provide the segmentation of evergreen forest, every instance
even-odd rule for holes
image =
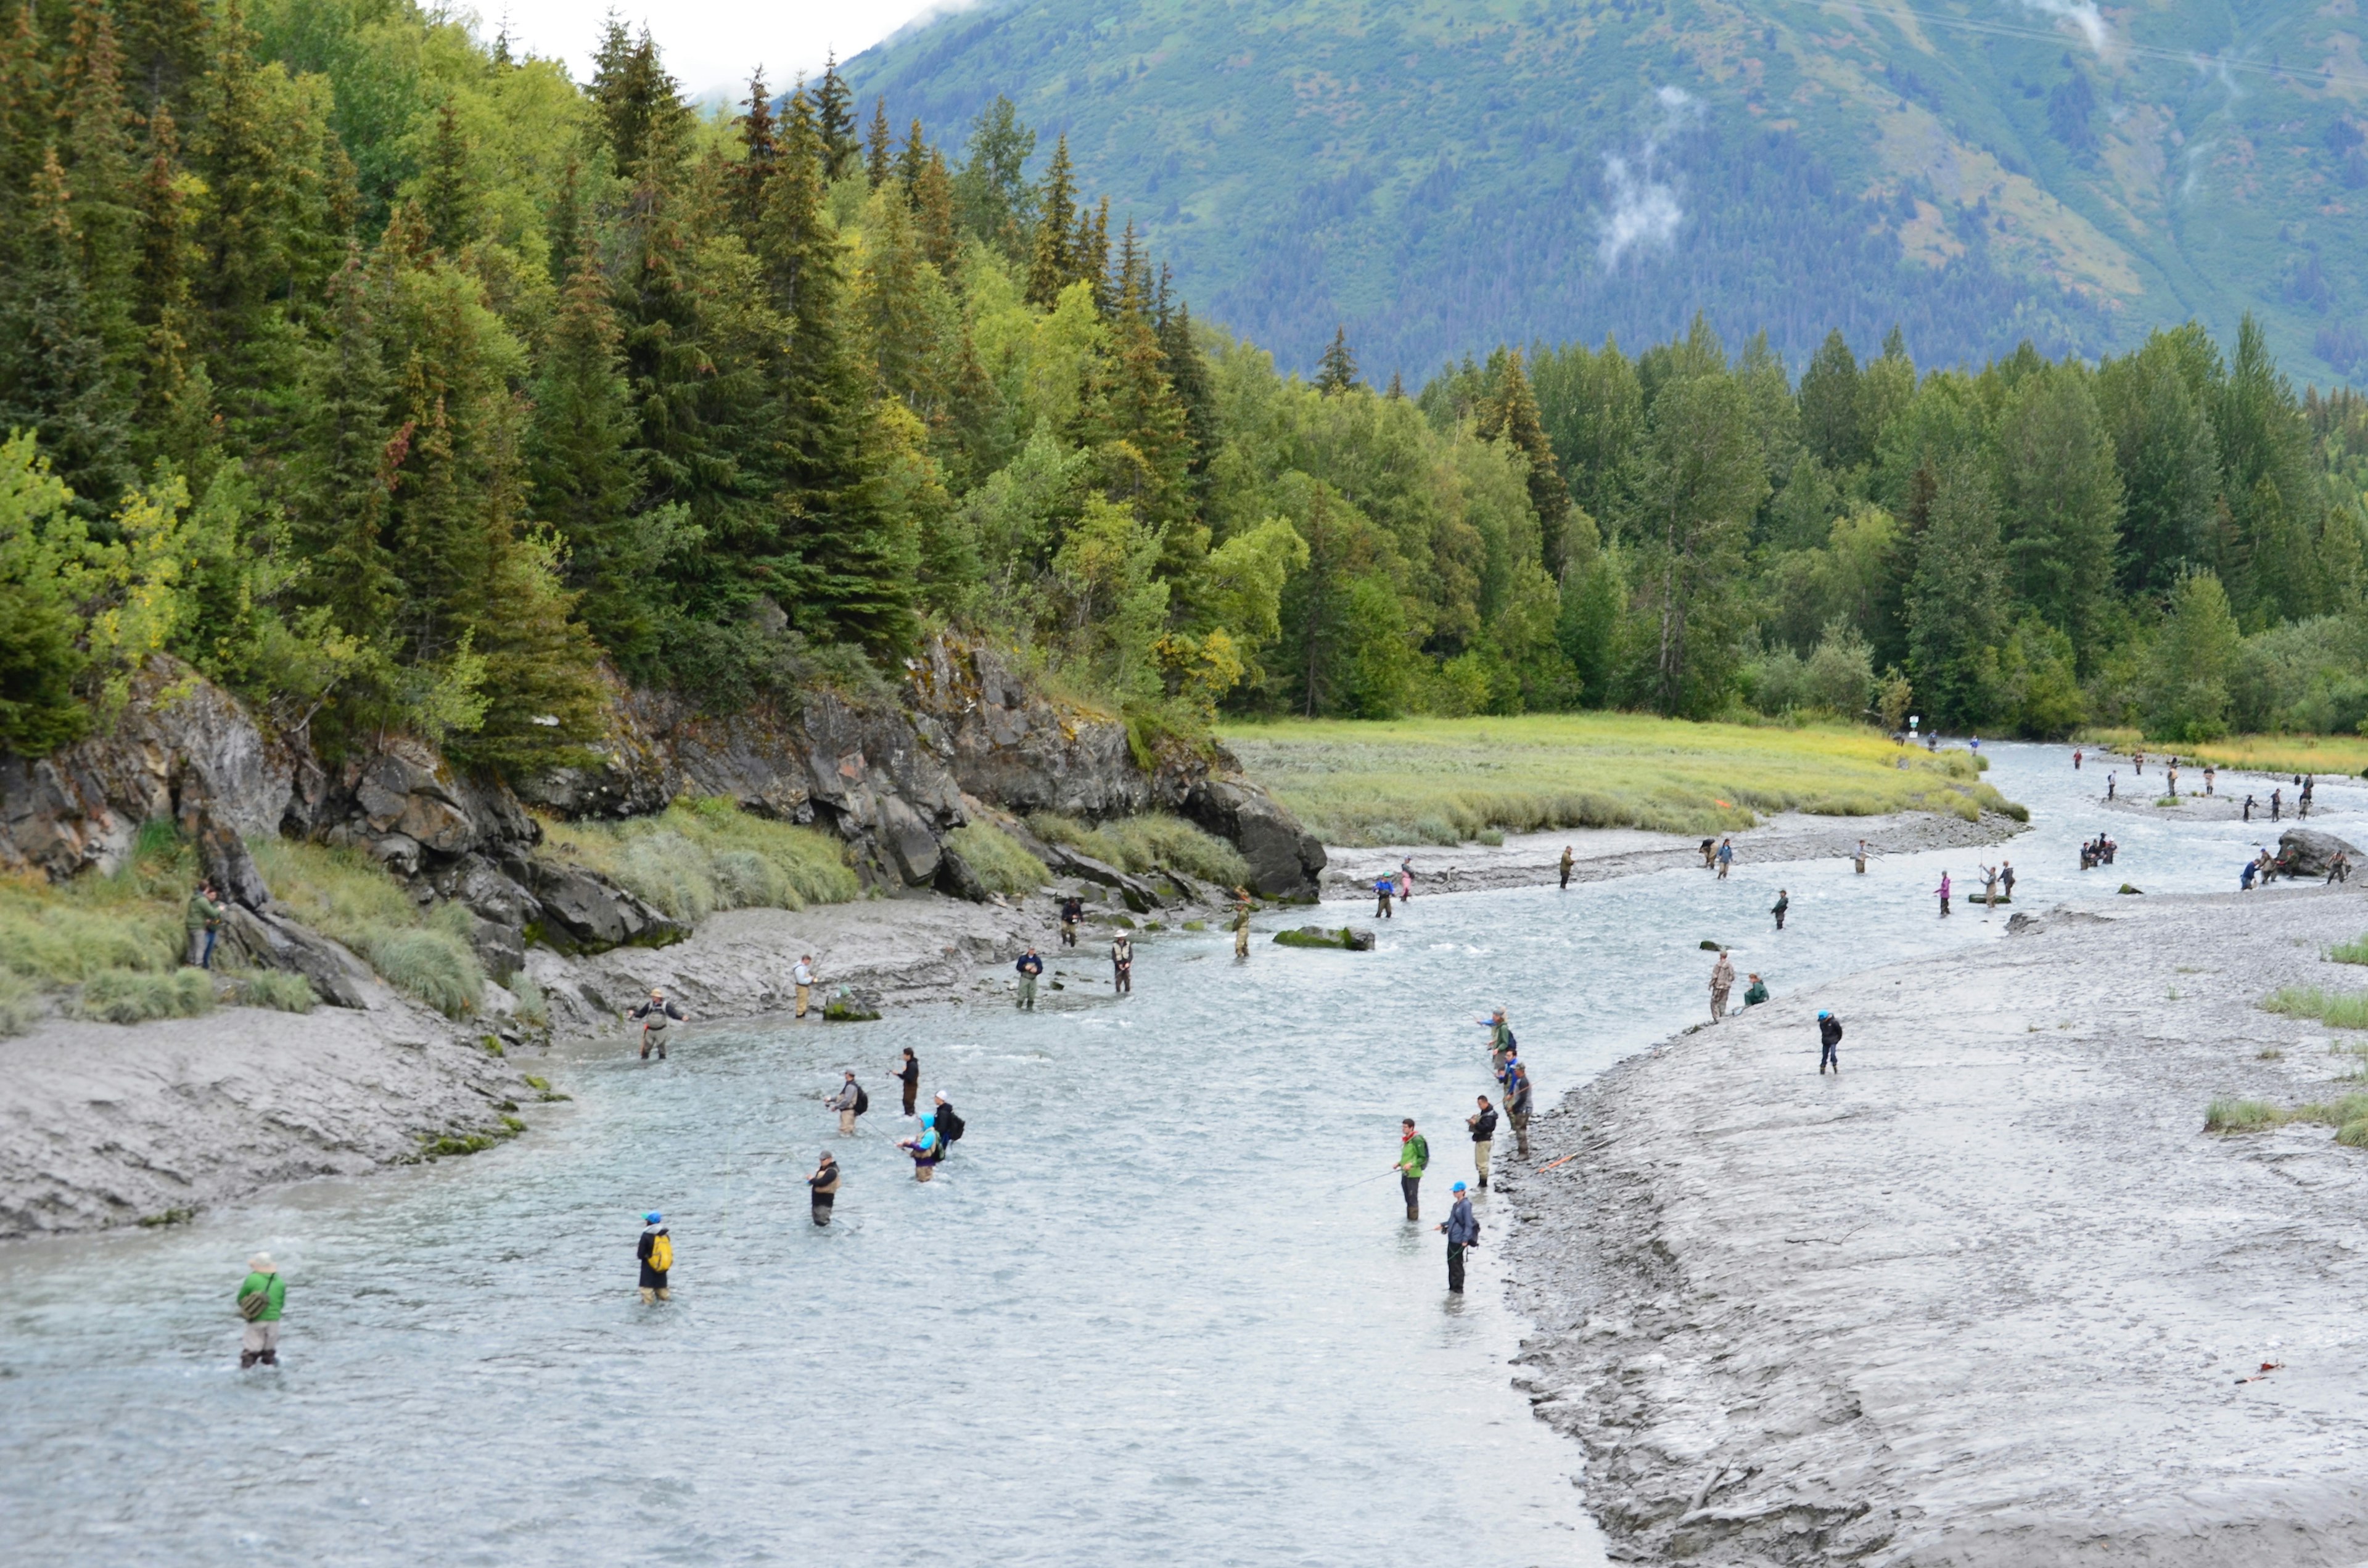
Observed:
[[[153,654],[171,653],[336,754],[368,733],[410,733],[484,770],[529,769],[581,756],[620,685],[669,690],[714,713],[829,687],[879,694],[932,630],[993,638],[1056,691],[1128,718],[1144,745],[1203,737],[1219,714],[1458,714],[1613,706],[1689,717],[1808,714],[2042,735],[2127,722],[2175,741],[2242,729],[2352,730],[2368,719],[2368,616],[2362,608],[2368,403],[2294,390],[2251,320],[2226,344],[2188,325],[2100,363],[2020,351],[1980,369],[1919,372],[1898,331],[1863,365],[1836,332],[1796,377],[1762,337],[1731,347],[1706,324],[1650,347],[1504,345],[1414,388],[1370,385],[1343,331],[1307,381],[1192,312],[1128,214],[1082,184],[1062,137],[1041,138],[1002,97],[960,126],[932,127],[856,96],[840,72],[786,85],[754,74],[735,112],[694,110],[648,37],[609,24],[588,82],[403,0],[42,0],[17,9],[0,50],[0,745],[37,756],[105,723]]]

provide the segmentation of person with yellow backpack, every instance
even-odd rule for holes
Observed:
[[[669,1233],[659,1211],[650,1211],[645,1214],[645,1227],[637,1243],[640,1300],[644,1305],[669,1299],[668,1277],[673,1260],[673,1251]]]

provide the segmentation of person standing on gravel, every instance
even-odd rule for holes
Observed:
[[[245,1324],[239,1364],[242,1371],[257,1365],[278,1366],[277,1351],[285,1298],[285,1284],[268,1253],[259,1252],[249,1258],[249,1271],[236,1292],[236,1306]]]
[[[1830,1066],[1835,1075],[1839,1076],[1838,1050],[1843,1032],[1842,1025],[1830,1010],[1821,1010],[1817,1016],[1821,1044],[1820,1076]]]
[[[1463,1293],[1465,1274],[1465,1250],[1478,1243],[1479,1228],[1470,1202],[1465,1183],[1457,1180],[1452,1187],[1453,1202],[1448,1221],[1437,1228],[1447,1235],[1448,1291],[1460,1295]]]
[[[1711,1019],[1714,1022],[1724,1018],[1736,973],[1726,949],[1721,948],[1709,979]]]
[[[2105,798],[2109,802],[2116,799],[2117,772],[2109,772],[2108,786]]]
[[[1478,1110],[1466,1119],[1473,1142],[1478,1187],[1482,1190],[1487,1189],[1489,1165],[1494,1133],[1499,1118],[1487,1096],[1477,1096]]]
[[[1770,912],[1774,919],[1776,931],[1782,932],[1784,928],[1786,917],[1789,909],[1789,895],[1787,890],[1780,889],[1779,896]]]
[[[1043,963],[1036,949],[1030,946],[1016,962],[1015,967],[1018,976],[1017,1007],[1020,1010],[1035,1011],[1038,979],[1043,971]],[[910,1115],[909,1097],[906,1109]]]
[[[1403,1118],[1401,1147],[1397,1162],[1407,1220],[1419,1221],[1419,1185],[1428,1163],[1429,1153],[1427,1139],[1417,1131],[1413,1118]]]
[[[831,1152],[826,1149],[822,1151],[816,1170],[808,1177],[812,1221],[817,1227],[827,1227],[831,1222],[836,1196],[839,1187],[840,1171]]]
[[[1572,847],[1565,845],[1559,860],[1559,886],[1565,891],[1569,885],[1574,867],[1575,859]]]
[[[807,1016],[812,988],[816,980],[811,954],[804,954],[793,967],[792,976],[794,988],[794,1017],[801,1019]]]
[[[842,1137],[852,1136],[857,1131],[857,1119],[869,1109],[868,1096],[859,1084],[854,1070],[845,1070],[843,1083],[837,1094],[825,1103],[838,1114],[838,1131]]]
[[[2203,772],[2205,786],[2204,793],[2207,798],[2214,796],[2215,790],[2216,770],[2214,766],[2207,763],[2204,767]]]

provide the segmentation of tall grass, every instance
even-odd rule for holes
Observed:
[[[1613,826],[1701,834],[1748,828],[1763,813],[1788,811],[1844,817],[1923,810],[1975,820],[1983,811],[2020,812],[1979,778],[1979,763],[1969,752],[1906,750],[1866,728],[1838,725],[1783,727],[1691,722],[1626,714],[1591,713],[1462,720],[1285,722],[1235,728],[1224,739],[1247,769],[1328,844],[1465,843],[1486,832]]]
[[[472,1011],[482,998],[485,976],[468,939],[472,917],[465,907],[451,903],[423,911],[401,884],[360,852],[274,838],[251,842],[249,847],[274,897],[300,922],[350,948],[393,988],[456,1019]]]
[[[804,908],[808,903],[852,901],[861,889],[838,840],[821,831],[755,817],[726,799],[703,798],[677,801],[662,813],[617,823],[545,822],[546,838],[563,853],[604,874],[677,920],[692,925],[721,910],[746,907]]]
[[[212,1011],[215,1002],[212,978],[207,971],[188,967],[163,972],[115,968],[93,973],[84,983],[78,1006],[85,1017],[126,1025],[162,1018],[196,1017]]]
[[[2359,777],[2368,768],[2368,739],[2356,735],[2244,735],[2192,744],[2147,742],[2136,729],[2096,729],[2080,732],[2081,741],[2125,755],[2135,749],[2175,755],[2199,767],[2207,763],[2222,769],[2284,774],[2341,774]]]
[[[1041,812],[1030,815],[1028,826],[1047,843],[1069,846],[1129,873],[1142,874],[1165,867],[1199,879],[1234,886],[1247,881],[1250,874],[1247,861],[1232,845],[1182,819],[1167,813],[1151,812],[1091,825],[1055,813]]]
[[[946,841],[989,890],[1009,896],[1020,896],[1034,892],[1047,882],[1050,874],[1045,864],[1012,837],[989,823],[973,822],[952,831]]]
[[[2337,961],[2359,964],[2368,964],[2368,933],[2349,942],[2340,944],[2329,949],[2328,957]]]
[[[2368,993],[2334,993],[2319,987],[2287,986],[2273,993],[2260,1004],[2267,1010],[2294,1017],[2312,1018],[2336,1028],[2368,1028]]]

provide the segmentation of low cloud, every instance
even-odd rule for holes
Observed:
[[[2101,54],[2107,43],[2107,27],[2095,0],[2020,0],[2027,9],[2071,23],[2081,32],[2093,51]]]
[[[1631,249],[1670,249],[1684,216],[1673,185],[1652,177],[1648,165],[1642,174],[1632,168],[1627,159],[1615,153],[1605,158],[1605,182],[1611,204],[1600,222],[1600,255],[1607,270],[1615,269]]]

